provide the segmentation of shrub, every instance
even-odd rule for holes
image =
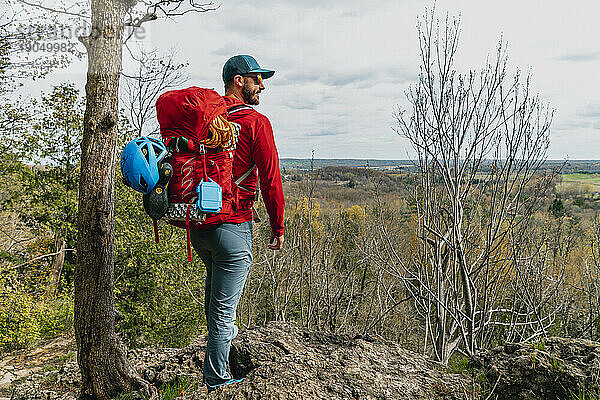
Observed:
[[[40,328],[35,309],[35,302],[33,298],[26,293],[7,292],[2,294],[0,298],[0,351],[8,351],[25,347],[35,341],[40,337]]]
[[[115,306],[123,317],[117,326],[126,336],[131,347],[159,346],[175,347],[187,345],[195,337],[205,324],[203,300],[204,278],[204,265],[193,252],[193,263],[188,263],[186,255],[186,239],[185,230],[173,227],[161,221],[159,232],[160,243],[155,245],[151,219],[143,212],[141,195],[125,187],[118,178],[116,192],[115,218]]]
[[[73,325],[73,303],[72,298],[66,296],[38,301],[30,294],[22,290],[6,291],[0,295],[0,353],[26,347],[40,339],[53,337],[71,329]]]

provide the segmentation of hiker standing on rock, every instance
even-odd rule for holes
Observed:
[[[225,85],[225,101],[228,108],[229,120],[241,126],[235,153],[233,168],[233,177],[238,188],[239,203],[236,212],[230,216],[226,222],[213,229],[191,231],[191,241],[194,248],[205,264],[207,273],[205,288],[205,309],[208,332],[208,338],[203,370],[205,383],[210,392],[220,386],[237,382],[227,371],[228,359],[232,339],[237,335],[238,329],[235,325],[236,310],[252,261],[253,204],[257,193],[258,181],[269,217],[271,228],[271,240],[268,247],[273,250],[280,250],[284,241],[284,227],[283,218],[285,205],[277,151],[271,125],[268,118],[253,109],[251,105],[258,105],[261,91],[265,89],[263,80],[273,76],[274,70],[262,69],[253,57],[246,55],[238,55],[231,58],[224,64],[222,77]]]

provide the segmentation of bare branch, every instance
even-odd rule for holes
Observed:
[[[38,3],[34,3],[26,0],[17,0],[20,2],[26,5],[40,9],[45,11],[49,11],[55,13],[79,17],[87,19],[91,18],[89,16],[84,14],[71,12],[66,10],[62,10],[49,7],[43,5]]]
[[[58,252],[50,253],[38,256],[21,264],[7,268],[7,270],[13,270],[18,269],[24,266],[32,263],[39,260],[46,258],[55,256],[61,253],[61,251]],[[76,252],[76,249],[64,249],[65,252]]]

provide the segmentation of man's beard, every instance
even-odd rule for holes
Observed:
[[[258,105],[259,103],[259,98],[260,88],[254,89],[253,89],[248,85],[244,84],[242,87],[242,95],[245,103],[251,105]]]

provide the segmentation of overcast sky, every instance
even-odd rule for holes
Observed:
[[[280,156],[308,158],[314,148],[316,158],[353,158],[404,159],[409,153],[408,144],[394,133],[393,109],[404,101],[404,92],[416,78],[418,67],[416,20],[432,2],[419,0],[339,1],[279,1],[268,3],[223,0],[219,9],[211,13],[195,14],[146,24],[143,43],[147,49],[157,48],[165,53],[171,48],[177,48],[179,60],[190,62],[190,85],[216,88],[222,94],[221,70],[225,61],[234,54],[252,54],[261,66],[276,70],[276,74],[266,82],[258,110],[269,117],[273,125]],[[493,52],[501,35],[508,44],[510,67],[531,71],[534,89],[556,109],[549,153],[550,159],[600,159],[600,36],[600,0],[503,0],[437,0],[437,15],[461,15],[462,32],[457,61],[460,70],[480,67],[488,54]],[[75,64],[67,71],[52,76],[53,80],[68,79],[83,82],[85,67]]]

